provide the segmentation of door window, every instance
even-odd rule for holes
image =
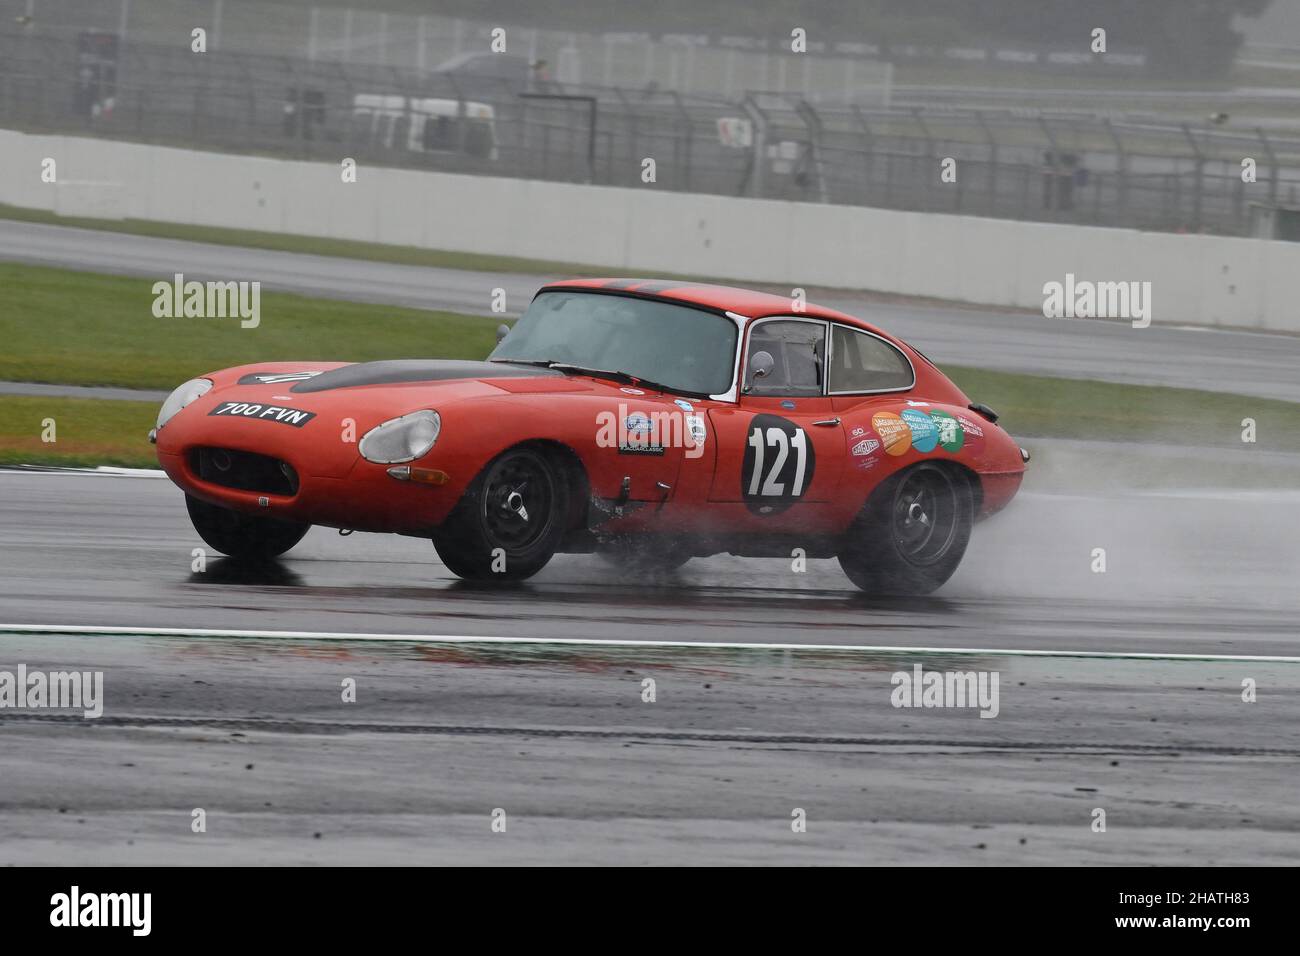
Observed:
[[[821,396],[824,390],[827,323],[810,320],[767,320],[756,324],[750,334],[749,349],[745,364],[745,392],[754,396]],[[750,361],[757,352],[768,352],[775,363],[769,375],[754,379]]]

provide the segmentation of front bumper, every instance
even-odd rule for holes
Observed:
[[[352,468],[342,475],[313,474],[313,469],[286,457],[282,459],[293,469],[296,489],[288,493],[267,487],[238,488],[205,479],[198,464],[197,445],[174,450],[159,449],[159,461],[166,474],[185,492],[209,503],[247,513],[350,530],[420,534],[429,532],[443,522],[457,502],[457,492],[445,486],[397,480],[388,473],[389,466],[370,463],[357,456]]]

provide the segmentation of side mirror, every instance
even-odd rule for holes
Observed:
[[[498,344],[507,336],[510,331],[510,326],[503,323],[496,328],[496,340]]]
[[[775,359],[768,351],[758,351],[751,356],[749,366],[751,380],[756,380],[767,377],[773,370],[775,366]]]

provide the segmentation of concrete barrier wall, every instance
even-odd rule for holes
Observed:
[[[343,184],[337,165],[198,152],[86,138],[26,135],[0,129],[0,202],[75,215],[129,218],[289,233],[591,264],[622,275],[659,271],[797,286],[835,286],[1038,310],[1043,306],[1043,285],[1072,273],[1081,281],[1151,281],[1156,323],[1232,326],[1300,332],[1300,309],[1293,303],[1292,280],[1300,274],[1300,243],[1172,234],[666,192],[651,186],[629,189],[361,167],[355,184]],[[41,183],[41,161],[48,156],[57,160],[58,184]]]

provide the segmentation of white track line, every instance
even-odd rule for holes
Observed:
[[[516,637],[481,635],[437,635],[214,629],[158,628],[107,626],[0,624],[0,634],[49,634],[166,637],[227,638],[444,644],[553,645],[605,647],[852,652],[857,653],[892,653],[1144,660],[1173,660],[1300,664],[1299,656],[1155,653],[993,648],[926,647],[886,645],[861,645],[724,642],[582,638]]]
[[[147,469],[112,466],[99,466],[91,468],[27,465],[19,465],[0,467],[0,474],[18,475],[69,476],[129,477],[136,478],[162,478],[167,477],[165,472],[159,469]]]

